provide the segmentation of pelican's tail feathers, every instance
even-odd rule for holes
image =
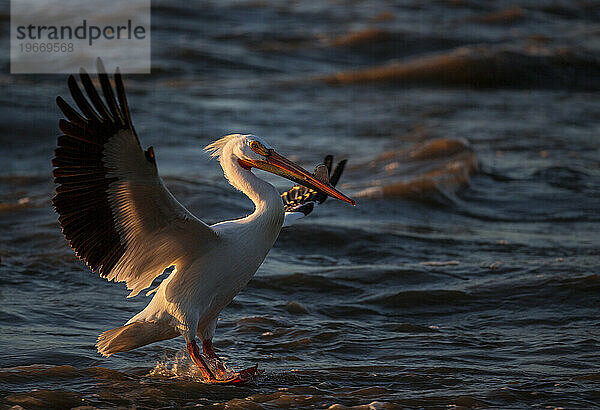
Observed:
[[[107,357],[115,353],[127,351],[159,341],[173,338],[180,335],[177,330],[165,323],[145,321],[139,321],[106,331],[99,335],[96,345],[99,354]]]

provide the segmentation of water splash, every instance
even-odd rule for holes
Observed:
[[[173,378],[192,378],[202,380],[202,377],[198,369],[190,359],[186,352],[183,349],[176,352],[174,356],[171,356],[166,353],[164,354],[162,359],[157,361],[153,369],[150,369],[149,376]]]
[[[203,378],[197,366],[193,363],[184,348],[175,353],[171,358],[166,352],[161,360],[157,361],[153,369],[151,369],[148,375],[155,377],[178,378],[190,378],[199,381],[203,381]],[[228,368],[225,363],[217,359],[209,358],[205,355],[201,354],[212,372],[218,379],[227,379],[235,376],[236,372]]]

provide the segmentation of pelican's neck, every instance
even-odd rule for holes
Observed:
[[[249,170],[242,168],[237,161],[237,158],[232,154],[230,155],[221,155],[220,162],[225,175],[231,185],[241,191],[251,199],[255,206],[255,210],[252,214],[245,218],[248,222],[255,221],[277,230],[277,235],[283,222],[284,212],[283,203],[280,195],[273,185],[257,177]]]

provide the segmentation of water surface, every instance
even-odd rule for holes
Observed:
[[[252,203],[227,185],[217,164],[202,153],[204,145],[231,132],[251,132],[264,137],[284,154],[312,169],[326,153],[350,160],[340,186],[360,202],[356,209],[330,200],[308,218],[283,231],[267,259],[247,288],[222,312],[214,342],[230,366],[240,368],[258,363],[266,372],[256,384],[243,387],[205,386],[190,364],[182,337],[104,359],[93,349],[97,334],[126,322],[150,300],[142,295],[126,301],[127,290],[91,274],[67,246],[49,202],[54,191],[50,163],[58,133],[55,95],[68,95],[65,76],[10,76],[6,52],[1,59],[0,136],[0,405],[29,407],[179,407],[216,404],[221,407],[351,406],[416,407],[594,407],[600,400],[600,250],[600,102],[600,5],[596,2],[479,1],[377,2],[204,2],[202,7],[173,2],[153,2],[153,75],[125,77],[134,123],[144,146],[154,145],[160,172],[177,198],[202,219],[211,223],[249,213]],[[2,10],[0,31],[7,36],[8,10]],[[284,180],[267,177],[282,190],[291,186]]]

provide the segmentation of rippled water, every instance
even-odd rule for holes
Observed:
[[[257,363],[266,371],[257,383],[240,388],[202,385],[180,338],[103,359],[93,349],[98,333],[124,323],[150,300],[142,296],[127,301],[125,286],[110,284],[89,272],[66,245],[49,202],[53,194],[50,162],[58,131],[54,96],[67,94],[65,76],[9,76],[7,54],[1,56],[0,136],[0,405],[31,407],[175,407],[216,404],[235,407],[329,406],[488,407],[558,406],[588,408],[600,402],[600,236],[600,93],[600,4],[596,2],[479,1],[420,2],[205,2],[202,7],[170,2],[153,2],[153,75],[126,77],[133,120],[144,145],[154,145],[160,170],[172,192],[197,215],[210,223],[248,213],[251,203],[226,184],[216,162],[209,162],[201,147],[229,132],[244,131],[263,136],[282,152],[310,168],[326,154],[350,160],[341,188],[360,199],[357,209],[329,200],[308,218],[284,230],[256,276],[220,317],[214,344],[231,366],[239,368]],[[7,36],[9,11],[4,7],[0,31]],[[269,177],[283,191],[289,183]]]

